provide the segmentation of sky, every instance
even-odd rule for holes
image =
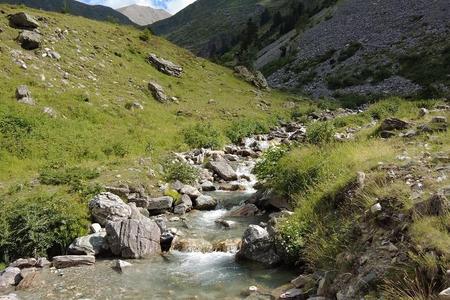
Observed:
[[[146,6],[150,6],[156,8],[161,8],[166,10],[172,14],[176,13],[190,4],[197,0],[77,0],[89,4],[95,4],[108,6],[116,9],[122,7],[127,6],[132,4],[136,4]]]

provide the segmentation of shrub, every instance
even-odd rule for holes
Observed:
[[[323,145],[329,143],[334,140],[335,128],[332,122],[318,122],[313,124],[312,124],[308,127],[306,135],[306,140],[310,143],[316,145]]]
[[[274,178],[275,175],[277,174],[276,169],[280,160],[284,157],[287,152],[287,148],[283,147],[274,147],[266,151],[263,156],[256,164],[253,171],[257,177],[259,181],[268,181]]]
[[[183,130],[184,141],[188,145],[193,148],[210,148],[215,149],[219,148],[222,144],[222,140],[220,132],[212,125],[208,123],[204,124],[200,123],[193,126],[187,128]]]
[[[227,128],[226,134],[229,139],[233,143],[237,144],[241,142],[243,138],[248,137],[252,135],[265,133],[270,129],[266,125],[260,122],[252,120],[240,120],[238,121],[234,121],[228,129]]]
[[[91,180],[96,178],[100,175],[97,170],[92,169],[77,167],[70,167],[68,168],[56,165],[48,167],[41,170],[39,176],[39,180],[42,184],[51,185],[56,185],[75,184],[81,181],[86,180]]]
[[[338,61],[342,62],[353,56],[356,52],[362,48],[362,44],[358,42],[353,42],[350,44],[345,48],[341,51],[338,57]]]
[[[127,148],[127,147],[120,143],[115,143],[110,146],[104,147],[102,150],[105,155],[109,156],[113,155],[117,157],[123,158],[130,153],[129,152]]]
[[[180,161],[172,157],[169,157],[164,160],[162,164],[163,170],[163,176],[165,181],[170,182],[180,181],[186,184],[192,184],[198,179],[199,173],[198,169],[186,163]]]
[[[26,157],[30,152],[25,143],[26,139],[30,137],[33,131],[33,127],[31,123],[27,120],[20,117],[15,116],[11,115],[7,115],[0,120],[0,149],[3,149],[10,153],[19,157],[20,158]]]
[[[174,200],[174,204],[176,205],[180,204],[181,199],[181,195],[176,190],[172,189],[168,189],[164,191],[164,196],[168,196],[173,198]]]
[[[52,248],[55,254],[63,253],[73,239],[86,233],[87,221],[87,212],[86,205],[82,204],[71,198],[65,199],[53,194],[53,196],[37,196],[29,198],[17,199],[14,201],[4,199],[0,200],[2,207],[0,214],[1,223],[0,240],[0,257],[13,259],[21,257],[27,257],[46,256],[48,251]]]
[[[139,36],[139,39],[144,42],[148,42],[149,41],[151,36],[152,36],[152,32],[149,28],[145,28],[141,33]]]

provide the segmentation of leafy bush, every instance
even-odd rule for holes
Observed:
[[[335,128],[332,122],[318,122],[313,124],[312,124],[308,127],[306,135],[306,140],[310,143],[316,145],[323,145],[329,143],[334,140]]]
[[[198,179],[199,173],[198,169],[186,163],[180,161],[171,157],[164,159],[162,164],[163,170],[163,177],[165,181],[170,182],[180,181],[187,184],[192,184]]]
[[[222,143],[221,133],[212,125],[208,123],[202,124],[204,123],[200,123],[193,126],[187,128],[183,130],[184,141],[188,145],[193,148],[209,148],[216,149],[221,147]]]
[[[145,28],[141,33],[139,36],[139,39],[144,42],[148,42],[153,33],[152,32],[149,28]]]
[[[272,179],[276,176],[277,172],[276,171],[279,161],[284,157],[287,152],[287,148],[283,147],[274,147],[266,151],[261,159],[256,164],[253,171],[257,177],[259,181],[268,181]]]
[[[67,168],[62,166],[55,165],[53,166],[47,167],[41,170],[39,175],[39,179],[42,184],[51,185],[55,185],[74,184],[84,180],[91,180],[97,178],[100,174],[95,170],[86,168],[76,167],[71,167]]]
[[[233,143],[237,144],[241,142],[243,138],[248,137],[252,135],[265,133],[270,129],[266,125],[260,122],[252,120],[240,120],[232,123],[230,127],[227,129],[226,134],[229,139]]]
[[[6,258],[13,259],[21,257],[34,257],[42,255],[45,256],[50,249],[56,254],[63,253],[73,239],[86,233],[87,221],[88,214],[87,213],[86,205],[71,198],[65,199],[56,195],[51,196],[39,196],[28,198],[20,198],[13,201],[2,199],[0,201],[2,208],[0,212],[1,227],[0,234],[0,258]]]
[[[164,196],[168,196],[173,198],[174,200],[174,204],[176,205],[180,204],[181,199],[181,195],[176,190],[172,189],[168,189],[164,191]]]
[[[25,140],[30,137],[33,131],[32,123],[27,120],[16,116],[8,115],[3,117],[0,121],[0,149],[3,149],[10,153],[22,158],[26,157],[30,153],[25,143]]]
[[[121,143],[115,143],[110,146],[106,147],[104,147],[103,150],[102,150],[105,155],[109,156],[113,155],[117,157],[124,158],[127,154],[128,156],[129,152],[126,146],[125,146]]]

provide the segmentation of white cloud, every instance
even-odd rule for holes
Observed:
[[[155,8],[164,8],[172,14],[176,13],[190,4],[191,4],[197,0],[136,0],[79,0],[79,1],[90,4],[96,4],[108,6],[116,9],[122,7],[134,4],[145,6],[151,6]]]

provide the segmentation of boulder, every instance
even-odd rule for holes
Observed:
[[[160,243],[160,239],[161,231],[157,223],[147,218],[144,218],[140,220],[134,220],[130,219],[117,222],[110,222],[106,225],[107,239],[111,252],[115,255],[124,258],[141,258],[148,257],[161,252]]]
[[[384,130],[379,133],[379,134],[381,138],[387,139],[395,136],[396,135],[395,132]]]
[[[261,89],[268,89],[268,84],[264,76],[261,72],[257,71],[254,73],[250,72],[245,66],[236,66],[234,70],[237,75],[242,78],[246,81]]]
[[[22,85],[16,88],[16,98],[19,103],[27,104],[29,105],[33,105],[35,104],[33,98],[32,99],[31,93],[26,85]]]
[[[148,87],[154,98],[158,101],[162,103],[166,103],[168,100],[168,98],[164,91],[164,89],[160,85],[155,82],[151,81],[150,83],[149,81]]]
[[[401,130],[406,129],[410,127],[410,125],[409,123],[404,121],[397,118],[386,118],[381,124],[381,130],[384,131]]]
[[[204,195],[202,195],[200,196],[194,200],[194,205],[195,209],[202,210],[211,210],[215,208],[217,204],[217,202],[213,197]]]
[[[38,258],[36,265],[36,267],[40,268],[44,268],[50,266],[51,264],[48,260],[48,259],[44,257],[39,257],[41,258]]]
[[[151,211],[151,210],[155,210],[159,211],[168,210],[172,209],[173,202],[173,198],[169,196],[162,196],[164,197],[152,198],[151,198],[148,200],[146,208]]]
[[[293,288],[292,288],[280,295],[279,299],[304,299],[305,291],[304,293],[301,289]]]
[[[19,34],[18,39],[19,43],[20,43],[22,48],[26,50],[33,50],[39,48],[41,45],[41,36],[39,33],[32,31],[24,30]]]
[[[216,189],[216,188],[212,182],[210,181],[206,181],[202,183],[201,186],[202,191],[206,192],[207,191],[215,191]]]
[[[207,253],[212,251],[213,247],[211,243],[203,239],[178,239],[178,238],[173,241],[173,249],[176,250],[183,252],[200,252]]]
[[[39,283],[40,273],[41,272],[32,271],[34,272],[30,272],[24,273],[22,271],[21,277],[23,278],[18,285],[17,284],[16,290],[23,290],[28,289],[32,287],[37,285]]]
[[[103,230],[102,229],[102,228],[100,224],[98,223],[94,223],[90,225],[90,232],[93,233],[97,233]]]
[[[159,57],[152,53],[148,56],[148,62],[161,72],[168,75],[176,77],[181,77],[181,76],[183,72],[183,68],[182,67],[177,65],[172,62],[165,59]]]
[[[228,216],[233,217],[244,217],[253,216],[258,212],[258,208],[253,204],[245,204],[245,205],[238,207],[233,208],[228,214]]]
[[[22,278],[20,274],[21,270],[17,267],[8,267],[1,273],[0,278],[0,286],[1,288],[1,284],[8,286],[14,286],[18,284]]]
[[[444,216],[450,212],[450,203],[444,194],[440,193],[435,193],[427,200],[419,202],[414,205],[414,212],[422,216]]]
[[[170,249],[172,245],[172,243],[175,237],[174,233],[171,232],[171,231],[167,231],[163,233],[162,232],[160,240],[161,250],[163,252],[168,252]]]
[[[238,177],[234,169],[230,166],[226,160],[222,159],[215,161],[211,161],[207,164],[207,168],[211,170],[221,178],[227,181],[230,181],[237,180]]]
[[[227,220],[221,219],[219,219],[215,221],[215,223],[220,225],[227,229],[229,229],[235,227],[236,227],[237,223],[234,221]]]
[[[22,29],[35,29],[39,27],[39,24],[37,20],[32,16],[24,12],[20,12],[9,16],[9,22],[10,26],[15,28]]]
[[[25,258],[21,258],[14,261],[14,262],[10,264],[10,267],[16,267],[21,269],[33,267],[37,264],[37,260],[34,258],[29,258],[23,259]]]
[[[87,266],[95,264],[95,256],[89,255],[66,255],[64,256],[57,256],[53,258],[53,266],[58,269],[73,267],[82,266]]]
[[[125,269],[132,266],[132,264],[128,262],[121,260],[116,260],[114,268],[118,271],[121,272],[125,271],[123,270]]]
[[[106,241],[106,232],[100,232],[94,233],[89,235],[77,238],[69,247],[68,250],[69,254],[82,255],[98,255],[107,250],[108,250],[108,245]]]
[[[127,219],[131,216],[131,208],[127,204],[122,201],[120,197],[116,195],[109,192],[105,192],[97,195],[91,200],[89,204],[89,208],[94,219],[101,225],[105,226],[108,221],[112,221],[114,222],[122,220]]]
[[[243,237],[241,247],[237,255],[237,259],[245,259],[262,263],[269,266],[273,266],[281,262],[281,257],[276,253],[275,246],[267,231],[263,228],[257,225],[250,225],[246,230]]]
[[[192,199],[194,199],[200,196],[201,194],[198,189],[192,186],[188,185],[184,185],[181,189],[180,192],[181,194],[185,194],[189,196]]]
[[[185,194],[181,196],[181,200],[180,203],[175,206],[174,211],[175,214],[184,214],[192,209],[193,205],[191,198],[186,194]]]

